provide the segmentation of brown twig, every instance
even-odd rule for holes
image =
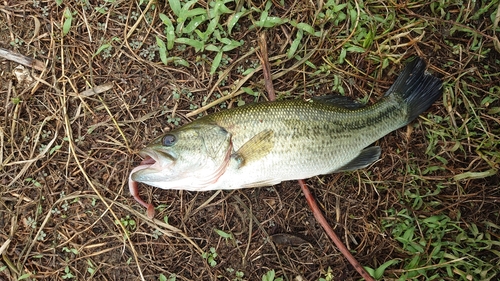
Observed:
[[[8,60],[13,61],[28,67],[33,68],[40,71],[44,71],[45,70],[45,66],[43,62],[17,53],[15,53],[7,49],[0,48],[0,58],[4,58]]]
[[[259,37],[260,55],[258,52],[258,56],[261,61],[262,68],[264,77],[264,81],[266,90],[267,91],[269,100],[273,101],[276,100],[276,96],[271,77],[270,66],[268,58],[267,46],[266,37],[266,33],[264,32],[263,31]]]

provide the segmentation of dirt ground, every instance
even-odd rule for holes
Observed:
[[[169,13],[164,1],[158,1],[151,25],[136,19],[147,6],[130,1],[89,1],[92,6],[108,5],[106,14],[91,8],[86,11],[78,1],[65,1],[60,7],[53,1],[0,1],[0,47],[40,61],[40,69],[26,67],[25,76],[16,76],[18,63],[0,57],[0,268],[0,280],[141,280],[160,280],[160,274],[179,280],[259,280],[271,269],[286,280],[317,280],[331,274],[334,280],[359,280],[359,275],[340,253],[315,220],[297,182],[286,182],[273,187],[231,191],[205,192],[168,191],[141,185],[141,197],[159,207],[154,220],[147,219],[144,208],[132,199],[127,187],[129,172],[142,160],[136,153],[157,135],[196,119],[185,115],[206,104],[204,98],[211,92],[210,102],[230,92],[242,75],[235,70],[246,63],[260,65],[258,36],[265,31],[241,29],[232,35],[246,44],[226,55],[234,67],[220,84],[217,74],[212,76],[206,59],[191,48],[174,51],[189,63],[189,67],[163,64],[156,49],[155,35],[164,33],[158,13]],[[437,31],[429,30],[419,42],[393,50],[403,57],[420,55],[430,64],[429,70],[445,81],[445,98],[437,101],[422,118],[380,140],[381,160],[364,170],[311,178],[307,182],[330,224],[362,265],[375,268],[389,260],[411,258],[381,220],[390,220],[392,210],[411,210],[415,219],[445,214],[464,228],[474,223],[479,231],[499,240],[499,230],[487,226],[499,225],[500,179],[498,174],[470,177],[459,180],[453,177],[468,172],[497,171],[499,160],[497,155],[480,153],[482,144],[473,141],[476,134],[490,134],[497,143],[500,124],[498,112],[470,111],[484,104],[483,95],[469,96],[464,104],[449,99],[458,86],[488,93],[495,83],[482,78],[489,72],[498,84],[500,54],[492,49],[493,42],[484,43],[493,50],[479,57],[467,48],[474,39],[459,32],[446,34],[449,23],[442,21]],[[404,65],[402,60],[378,72],[378,66],[367,59],[367,53],[348,53],[350,63],[308,81],[311,71],[304,63],[296,67],[294,59],[272,60],[273,83],[280,97],[293,98],[329,94],[334,72],[345,80],[346,95],[375,102],[383,95]],[[452,118],[459,128],[475,114],[485,121],[470,130],[468,138],[448,142],[444,136],[434,143],[440,157],[431,157],[426,151],[432,141],[428,136],[438,129],[428,117]],[[330,56],[337,56],[339,40],[311,38],[306,44],[312,64],[320,65]],[[289,42],[284,27],[266,29],[268,57],[280,56]],[[258,70],[244,85],[264,93],[263,74]],[[224,102],[225,108],[264,99],[244,94]],[[315,8],[311,1],[295,1],[294,5],[305,19]],[[63,36],[64,12],[67,7],[74,12],[71,30]],[[396,264],[387,269],[386,275],[396,279],[403,269]],[[407,199],[408,192],[415,195],[415,185],[422,191],[420,204]],[[446,159],[445,168],[423,174],[425,167],[442,166],[441,157]],[[477,25],[486,42],[493,34],[481,29],[492,22]],[[500,256],[486,255],[477,259],[495,259],[498,266]],[[472,78],[463,83],[455,82],[467,73]],[[448,40],[466,48],[451,48]],[[420,10],[401,7],[401,13]],[[142,48],[131,47],[133,42],[142,42]],[[291,11],[275,9],[277,16]],[[492,100],[490,107],[500,106],[498,100]],[[208,113],[222,109],[217,106],[208,109]],[[98,51],[105,43],[111,44],[109,48]],[[445,240],[455,241],[456,237],[444,236]],[[233,236],[227,239],[218,229]],[[215,259],[213,266],[205,253]],[[368,77],[354,70],[361,68]],[[247,60],[237,60],[246,54]]]

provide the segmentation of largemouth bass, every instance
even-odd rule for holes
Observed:
[[[154,214],[153,206],[144,202],[138,195],[137,182],[141,182],[158,188],[194,191],[202,191],[270,186],[284,181],[308,178],[315,176],[364,168],[378,159],[381,151],[379,146],[369,146],[387,134],[406,125],[431,106],[442,94],[442,84],[441,80],[425,72],[426,66],[422,59],[418,58],[409,63],[381,100],[372,105],[363,106],[345,97],[337,96],[316,97],[309,100],[286,100],[251,104],[222,111],[202,117],[186,125],[171,131],[155,139],[138,154],[145,159],[140,166],[133,169],[129,177],[129,187],[132,194],[137,201],[147,208],[150,216]]]

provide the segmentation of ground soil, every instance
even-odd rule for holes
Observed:
[[[136,1],[119,1],[106,13],[83,9],[77,4],[56,5],[55,1],[0,1],[0,47],[43,62],[43,71],[25,67],[34,82],[20,80],[13,72],[19,63],[0,58],[0,246],[4,245],[0,262],[0,280],[15,280],[24,275],[37,280],[60,280],[71,273],[79,280],[158,280],[160,274],[177,276],[177,280],[237,280],[236,271],[244,272],[243,280],[261,280],[262,275],[272,269],[287,280],[317,280],[331,270],[335,280],[359,280],[359,275],[340,253],[315,220],[297,182],[285,182],[274,187],[229,191],[194,192],[161,190],[140,184],[142,198],[159,206],[154,221],[146,218],[144,208],[133,200],[127,188],[129,171],[142,160],[136,153],[157,135],[196,119],[186,116],[214,88],[213,101],[243,76],[234,70],[225,78],[225,85],[216,86],[217,77],[209,74],[211,64],[197,63],[205,59],[189,48],[180,53],[190,66],[163,65],[156,50],[151,60],[147,58],[146,46],[156,46],[154,34],[164,32],[156,12],[156,23],[136,25],[122,19],[139,10]],[[461,141],[460,153],[452,153],[453,143],[439,140],[436,146],[448,148],[441,155],[448,160],[444,169],[412,179],[411,162],[421,169],[441,162],[425,153],[429,143],[426,119],[418,119],[411,125],[390,134],[378,142],[383,152],[380,160],[365,170],[311,178],[307,182],[330,224],[362,265],[375,268],[389,260],[409,258],[391,234],[381,223],[381,219],[389,216],[388,210],[414,209],[414,217],[427,217],[443,213],[465,225],[474,223],[483,231],[485,221],[500,225],[499,210],[500,191],[498,174],[483,178],[454,181],[453,176],[468,171],[487,171],[496,165],[475,154],[478,144]],[[379,73],[363,53],[349,55],[348,60],[354,65],[333,71],[314,81],[315,91],[311,93],[304,64],[291,70],[294,60],[271,67],[272,73],[284,73],[272,82],[280,95],[292,88],[292,98],[332,93],[331,82],[333,72],[345,79],[346,94],[357,99],[369,96],[368,103],[377,101],[392,83],[403,66],[403,62],[395,62]],[[430,65],[430,71],[449,82],[468,71],[478,79],[462,86],[488,91],[492,85],[482,82],[481,71],[499,72],[499,53],[492,51],[479,60],[466,49],[453,49],[444,41],[449,40],[466,47],[472,41],[458,33],[446,34],[447,23],[442,21],[442,26],[428,32],[422,41],[397,50],[404,58],[420,54]],[[453,104],[453,108],[439,99],[428,112],[444,118],[453,114],[459,127],[470,116],[468,104]],[[288,42],[286,29],[278,27],[266,31],[268,56],[273,57],[287,52],[282,47]],[[245,46],[226,55],[233,61],[258,47],[259,31],[242,29],[233,35],[247,42]],[[424,191],[440,189],[441,193],[424,197],[425,208],[414,206],[401,198],[416,185]],[[309,60],[320,66],[336,49],[337,40],[323,40]],[[75,12],[70,32],[62,37],[65,7]],[[265,92],[260,71],[245,84],[259,92]],[[498,131],[499,122],[497,114],[482,124],[485,133]],[[244,95],[224,102],[226,107],[236,106],[237,101],[254,102],[255,97]],[[303,16],[309,15],[314,8],[309,1],[298,1],[294,4],[304,9]],[[203,255],[215,248],[217,265],[211,266]],[[109,55],[96,54],[103,43],[111,43]],[[84,92],[96,86],[110,88],[99,92]],[[258,54],[254,52],[247,58],[260,65]],[[314,49],[319,39],[310,39],[307,49]],[[394,265],[387,273],[397,277],[399,268]],[[479,97],[468,97],[471,104],[481,104]],[[140,50],[129,45],[135,41],[144,43]],[[232,234],[233,238],[223,238],[217,230]],[[355,73],[353,69],[362,69],[368,76]],[[161,0],[156,8],[167,11]],[[222,109],[214,106],[208,113]],[[276,10],[285,16],[287,10]]]

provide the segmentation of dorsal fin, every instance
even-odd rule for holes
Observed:
[[[268,154],[274,147],[274,131],[269,129],[262,131],[253,137],[239,148],[233,156],[238,162],[239,164],[238,168],[243,166],[248,163],[262,158]]]

